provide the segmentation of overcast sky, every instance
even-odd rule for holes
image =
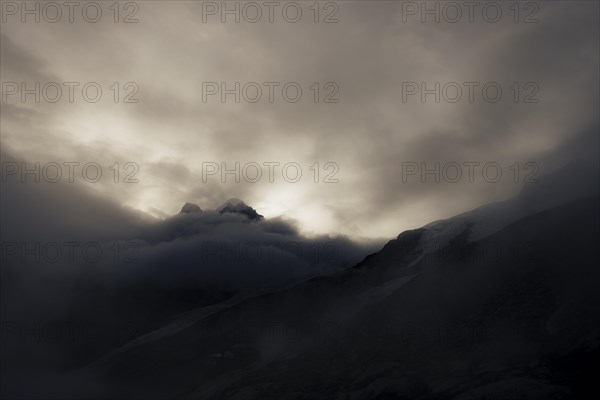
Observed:
[[[121,6],[117,24],[111,2],[99,2],[103,15],[97,23],[86,22],[79,7],[70,23],[66,6],[58,23],[44,21],[55,17],[56,9],[42,10],[38,24],[30,14],[23,24],[19,1],[13,9],[3,4],[1,30],[2,150],[31,163],[96,162],[102,166],[103,178],[93,185],[75,176],[76,182],[124,205],[160,218],[177,213],[188,200],[210,210],[232,196],[240,198],[267,217],[283,216],[296,219],[304,232],[348,234],[357,237],[386,237],[515,193],[529,172],[541,177],[553,160],[570,158],[567,142],[598,125],[598,2],[559,1],[522,3],[517,16],[510,2],[497,2],[503,15],[494,23],[496,8],[475,8],[472,23],[462,1],[462,19],[452,24],[456,10],[442,8],[440,23],[403,3],[387,1],[343,1],[321,5],[316,23],[313,2],[298,2],[303,17],[292,24],[296,9],[291,5],[283,16],[283,2],[274,8],[272,24],[262,1],[262,18],[254,24],[243,20],[255,17],[255,10],[247,8],[237,24],[231,14],[223,24],[219,10],[200,2],[143,1]],[[416,173],[403,179],[402,170],[423,163],[496,162],[504,173],[498,183],[484,182],[481,166],[475,168],[474,183],[470,183],[466,166],[458,183],[449,182],[456,174],[449,169],[447,182],[435,183],[431,174],[423,184]],[[231,94],[222,103],[220,93],[208,96],[209,82],[228,84],[255,82],[262,88],[262,98],[253,104],[256,86],[249,85],[237,104]],[[224,184],[219,173],[203,177],[203,171],[225,162],[230,170],[236,162],[247,167],[238,184],[230,174]],[[431,94],[422,103],[420,93],[402,97],[423,82],[430,88],[452,82],[437,104]],[[92,81],[102,88],[102,97],[94,103],[83,98],[81,87]],[[47,85],[38,104],[30,94],[22,102],[20,84],[25,82],[28,88]],[[541,170],[523,169],[516,184],[511,164],[535,161]],[[282,176],[282,165],[295,162],[303,176],[294,184],[295,169]],[[298,84],[303,96],[296,102],[286,101],[281,90],[290,81],[288,96],[293,99]],[[51,81],[62,85],[63,95],[55,104],[45,100],[56,96]],[[72,104],[64,82],[78,82]],[[253,184],[254,162],[262,166],[262,179]],[[456,86],[463,88],[463,98],[452,104]],[[266,163],[278,162],[270,183]],[[476,82],[472,103],[465,82]],[[271,103],[266,82],[276,82]],[[119,183],[114,183],[114,163],[119,162]],[[482,86],[493,83],[486,99],[482,95]],[[138,183],[122,182],[130,171]],[[498,85],[503,97],[492,103]],[[119,86],[118,103],[114,103],[115,81]],[[132,92],[137,103],[123,102]],[[129,14],[137,23],[122,22]],[[94,17],[94,10],[88,9],[87,19]],[[339,22],[322,23],[325,17]],[[313,101],[318,86],[318,103]]]

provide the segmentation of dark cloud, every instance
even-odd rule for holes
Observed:
[[[301,235],[294,222],[280,219],[250,220],[246,215],[229,212],[224,214],[205,208],[204,212],[172,215],[163,220],[155,219],[99,196],[83,184],[62,182],[50,183],[21,182],[17,177],[10,175],[2,183],[1,201],[3,277],[7,278],[3,293],[10,302],[3,302],[3,313],[9,316],[18,315],[22,318],[44,316],[38,311],[53,307],[49,315],[66,314],[78,303],[84,304],[90,300],[86,291],[100,285],[114,294],[96,294],[101,298],[115,296],[134,307],[147,307],[130,296],[132,292],[158,292],[156,300],[159,304],[162,295],[173,296],[183,288],[202,294],[214,287],[223,288],[234,293],[251,293],[266,287],[333,272],[353,264],[380,246],[381,242],[358,243],[342,236],[335,237],[323,236],[309,238]],[[19,159],[3,151],[2,162],[20,164]],[[87,318],[90,313],[87,309],[76,317]],[[43,305],[50,297],[54,300]]]
[[[173,213],[188,200],[213,208],[229,197],[240,197],[253,204],[264,204],[267,216],[286,215],[300,220],[305,232],[340,232],[357,236],[389,235],[424,223],[517,191],[513,184],[482,190],[474,185],[396,185],[401,161],[437,161],[528,162],[561,145],[597,121],[598,97],[598,5],[592,2],[546,2],[535,15],[539,23],[513,23],[513,14],[506,6],[500,23],[484,22],[479,9],[472,24],[465,17],[458,23],[421,23],[418,15],[403,23],[402,2],[339,3],[338,24],[316,24],[308,17],[296,24],[272,22],[221,24],[216,17],[203,24],[201,4],[145,3],[141,4],[138,24],[40,24],[7,23],[3,27],[3,80],[56,80],[97,81],[107,86],[116,81],[139,84],[139,104],[43,104],[4,104],[10,123],[3,123],[3,142],[32,159],[65,158],[73,154],[107,162],[138,162],[143,180],[133,187],[98,185],[109,198],[160,217]],[[306,179],[298,183],[224,184],[218,180],[202,182],[202,166],[202,162],[297,162],[303,164]],[[479,98],[473,104],[463,101],[455,104],[412,101],[402,102],[402,82],[497,82],[504,88],[502,101],[490,104]],[[218,97],[202,102],[202,82],[298,82],[304,89],[302,102],[221,103]],[[308,167],[314,162],[336,161],[340,168],[338,185],[313,184]],[[513,103],[511,86],[515,81],[539,85],[538,104]],[[336,82],[340,103],[313,103],[310,84]],[[452,189],[460,199],[451,207],[446,189]],[[47,123],[31,130],[37,115]],[[28,118],[21,107],[34,111]],[[311,203],[311,216],[307,216],[306,204]],[[53,34],[57,43],[48,42]]]

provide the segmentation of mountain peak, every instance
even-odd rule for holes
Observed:
[[[237,198],[231,198],[221,205],[217,210],[220,214],[227,213],[232,213],[245,215],[248,219],[253,220],[260,220],[264,218],[264,217],[256,212],[256,210],[249,206],[241,200]]]
[[[215,210],[220,212],[220,211],[227,207],[229,207],[248,206],[243,201],[238,198],[230,198]]]
[[[184,206],[182,208],[180,212],[180,214],[187,214],[191,213],[202,212],[201,208],[196,204],[192,203],[186,202]]]

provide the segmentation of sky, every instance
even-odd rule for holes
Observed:
[[[54,176],[54,165],[60,165],[63,179],[73,163],[74,184],[130,209],[161,219],[177,213],[186,201],[212,210],[231,197],[241,198],[267,218],[283,217],[295,220],[304,234],[342,234],[357,238],[382,238],[516,194],[525,181],[535,181],[573,156],[568,144],[598,126],[599,4],[591,1],[519,2],[518,14],[509,2],[484,2],[469,15],[464,2],[458,2],[461,18],[443,2],[323,1],[316,10],[312,2],[275,2],[271,23],[265,2],[245,3],[227,2],[229,10],[239,7],[239,23],[234,14],[223,13],[222,2],[154,1],[120,2],[117,16],[111,2],[99,1],[83,10],[85,3],[73,10],[72,23],[63,4],[60,12],[39,2],[39,15],[23,13],[21,2],[2,2],[0,33],[0,72],[2,84],[1,136],[2,152],[25,161],[30,169],[39,161],[42,179]],[[22,165],[16,175],[3,163],[3,179],[21,179]],[[422,175],[422,169],[434,169],[439,162],[440,182],[433,173]],[[439,22],[426,10],[439,8]],[[103,175],[93,182],[98,165]],[[96,162],[84,175],[82,166]],[[35,82],[40,84],[36,103]],[[23,96],[23,88],[34,92]]]

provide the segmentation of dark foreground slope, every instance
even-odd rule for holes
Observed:
[[[290,290],[265,295],[219,310],[208,311],[193,323],[169,328],[118,350],[90,366],[90,370],[133,394],[158,397],[245,399],[512,399],[597,398],[599,391],[593,379],[597,370],[600,304],[598,260],[598,196],[592,196],[524,217],[487,237],[472,241],[470,223],[433,251],[425,250],[432,244],[427,228],[406,232],[356,267],[329,277],[312,279]]]

